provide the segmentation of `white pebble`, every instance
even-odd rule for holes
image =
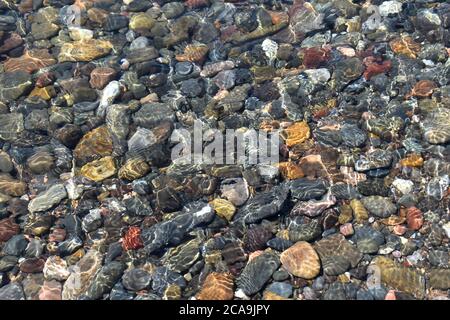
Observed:
[[[381,16],[386,17],[390,14],[396,14],[402,11],[402,3],[397,1],[384,1],[379,7],[379,12]]]

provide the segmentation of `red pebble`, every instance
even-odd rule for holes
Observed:
[[[393,290],[389,290],[385,297],[385,300],[396,300],[396,298],[395,291]]]
[[[55,81],[55,76],[54,74],[50,72],[45,72],[47,73],[44,73],[37,78],[36,85],[37,87],[42,88],[47,86],[51,84]]]
[[[209,0],[185,0],[185,3],[188,8],[192,9],[204,7],[209,5]]]
[[[317,68],[324,65],[330,58],[330,51],[332,51],[328,48],[313,47],[311,48],[303,49],[301,53],[303,57],[303,64],[306,68],[310,69],[313,68]]]
[[[370,80],[370,78],[376,75],[388,72],[391,68],[392,64],[390,60],[380,62],[374,57],[370,56],[365,58],[364,61],[365,67],[366,65],[366,69],[363,74],[363,75],[366,80]]]
[[[411,207],[407,209],[407,216],[406,216],[408,228],[412,230],[418,230],[422,227],[423,223],[423,215],[420,209],[419,209],[415,207]]]
[[[144,246],[142,240],[140,236],[141,235],[141,231],[139,227],[133,226],[131,227],[130,227],[126,233],[123,238],[122,246],[124,250],[133,250],[141,248]]]
[[[393,232],[394,234],[399,235],[399,236],[404,234],[407,230],[407,228],[403,225],[396,225],[395,227],[394,225]]]

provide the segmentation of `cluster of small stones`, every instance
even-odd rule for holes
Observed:
[[[450,285],[449,237],[450,233],[450,5],[447,1],[403,0],[309,0],[183,0],[0,0],[0,299],[52,300],[211,299],[319,300],[449,299]],[[181,129],[192,130],[195,119],[212,129],[264,130],[281,138],[279,163],[235,165],[180,164],[171,160],[172,136],[180,136]]]

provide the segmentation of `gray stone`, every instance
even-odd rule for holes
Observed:
[[[6,114],[0,115],[0,138],[9,141],[14,140],[19,137],[19,134],[24,131],[24,122],[23,115],[19,113],[10,113]],[[1,86],[0,88],[0,96],[1,94]]]
[[[28,208],[30,212],[46,211],[62,201],[64,199],[68,196],[65,188],[63,184],[55,184],[57,185],[52,185],[49,189],[44,192],[40,193],[37,197],[30,201]]]

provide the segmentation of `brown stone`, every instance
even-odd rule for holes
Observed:
[[[85,176],[85,177],[97,182],[101,181],[112,176],[116,174],[117,171],[115,163],[114,158],[109,156],[96,160],[95,160],[83,166],[80,171],[81,175]]]
[[[111,155],[113,149],[112,140],[111,136],[106,126],[101,126],[85,134],[76,147],[74,151],[74,156],[78,164],[82,165],[93,160],[95,160],[102,157]]]
[[[21,262],[19,266],[20,270],[21,271],[25,273],[38,273],[42,272],[44,268],[45,262],[43,259],[37,258],[30,258]]]
[[[343,204],[339,209],[340,213],[338,220],[339,223],[342,224],[349,223],[353,218],[353,212],[351,207],[347,204]]]
[[[0,192],[11,196],[18,197],[22,196],[27,190],[27,184],[24,182],[17,180],[13,178],[8,174],[0,174]]]
[[[116,71],[112,68],[104,67],[98,67],[100,68],[96,68],[91,72],[90,77],[90,85],[94,88],[100,90],[101,90],[110,82],[114,79],[116,75]]]
[[[406,218],[407,224],[409,229],[414,230],[419,230],[422,226],[424,222],[423,217],[421,210],[415,207],[411,207],[407,209]]]
[[[407,167],[422,167],[424,163],[424,161],[422,157],[420,155],[416,154],[412,154],[407,157],[403,159],[400,160],[400,165]]]
[[[428,80],[419,80],[414,86],[410,95],[416,97],[429,97],[438,86],[435,82]]]
[[[387,218],[381,219],[380,222],[386,225],[390,226],[394,226],[399,225],[405,222],[406,220],[406,218],[405,217],[395,216],[397,215],[393,215]]]
[[[297,179],[305,176],[302,170],[298,165],[293,162],[288,161],[290,162],[284,162],[280,163],[277,165],[280,171],[282,176],[286,179],[290,180]]]
[[[122,245],[123,249],[127,251],[130,250],[135,250],[143,247],[144,246],[141,238],[141,230],[139,227],[135,226],[131,226],[127,231],[122,239]]]
[[[263,295],[263,300],[289,300],[289,299],[278,295],[275,293],[266,290]]]
[[[11,33],[7,39],[2,40],[0,48],[0,54],[6,53],[7,52],[13,49],[18,47],[23,44],[23,40],[21,36],[19,34],[15,33]]]
[[[420,51],[421,49],[420,44],[416,43],[411,37],[407,36],[406,37],[402,37],[395,39],[390,42],[390,46],[394,53],[398,54],[402,54],[410,58],[411,58],[415,59]]]
[[[207,275],[205,280],[200,291],[196,297],[199,300],[232,300],[234,296],[234,281],[233,276],[229,273],[222,273],[214,272]]]
[[[53,73],[49,72],[45,72],[38,77],[36,81],[36,87],[41,88],[48,86],[54,82],[55,80],[55,76]]]
[[[397,290],[411,294],[418,298],[423,298],[425,294],[425,279],[416,269],[404,267],[396,263],[392,260],[386,257],[378,256],[373,259],[369,268],[373,270],[375,277],[384,284]]]
[[[29,95],[29,97],[38,97],[42,99],[47,101],[56,96],[56,92],[54,87],[52,86],[49,86],[45,87],[39,88],[41,87],[35,87]]]
[[[88,18],[93,22],[99,25],[103,25],[106,21],[109,14],[108,11],[98,8],[90,8],[87,12]]]
[[[91,39],[87,40],[71,42],[67,42],[62,45],[60,53],[58,57],[59,62],[89,62],[96,59],[106,56],[110,52],[112,48],[112,44],[108,41],[104,40]]]
[[[163,296],[163,300],[179,300],[181,296],[181,289],[178,285],[174,284],[170,284],[165,290]]]
[[[150,172],[151,168],[147,163],[145,160],[138,158],[134,158],[126,161],[126,162],[120,169],[118,173],[119,177],[119,178],[131,181],[141,178],[149,172]]]
[[[366,58],[365,58],[363,62],[366,66],[366,70],[364,71],[363,75],[366,80],[370,80],[370,78],[376,75],[388,72],[391,68],[392,66],[392,62],[388,60],[380,62],[375,59],[376,58],[371,56]]]
[[[64,127],[60,128],[55,131],[55,137],[62,143],[69,148],[74,148],[82,136],[82,132],[79,126],[72,124],[66,124]]]
[[[33,50],[25,51],[21,57],[15,58],[9,58],[4,64],[4,68],[6,72],[23,71],[30,73],[33,73],[40,69],[54,64],[57,62],[49,52],[45,49],[35,49]]]
[[[353,214],[355,218],[356,222],[361,223],[368,219],[369,218],[368,213],[362,202],[356,199],[352,199],[352,200],[350,203],[350,205],[353,211]]]
[[[19,233],[20,229],[19,225],[15,223],[13,218],[10,218],[6,219],[0,220],[0,242],[4,242],[8,241],[11,237]]]
[[[297,122],[290,126],[286,129],[283,131],[283,135],[285,138],[285,142],[288,147],[291,147],[295,145],[303,142],[307,140],[310,136],[310,129],[307,123],[303,121],[301,122]]]
[[[208,46],[207,46],[203,44],[194,45],[190,44],[192,45],[187,45],[184,50],[183,54],[180,54],[176,55],[176,60],[179,61],[199,62],[203,61],[205,57],[209,50]]]
[[[309,243],[304,241],[300,241],[291,247],[281,253],[280,260],[284,268],[290,273],[295,276],[300,277],[306,279],[313,279],[319,274],[321,266],[318,254],[314,249]]]
[[[316,68],[317,68],[324,65],[331,57],[330,52],[331,54],[331,50],[328,48],[314,47],[310,47],[312,48],[308,48],[301,50],[300,55],[301,60],[302,58],[303,64],[307,69]]]
[[[322,161],[322,157],[319,155],[309,155],[302,158],[301,159],[299,163],[299,166],[303,172],[305,176],[312,177],[327,177],[328,173],[327,169]]]
[[[32,11],[33,7],[33,0],[21,0],[19,5],[18,6],[19,12],[23,13],[30,12]]]

